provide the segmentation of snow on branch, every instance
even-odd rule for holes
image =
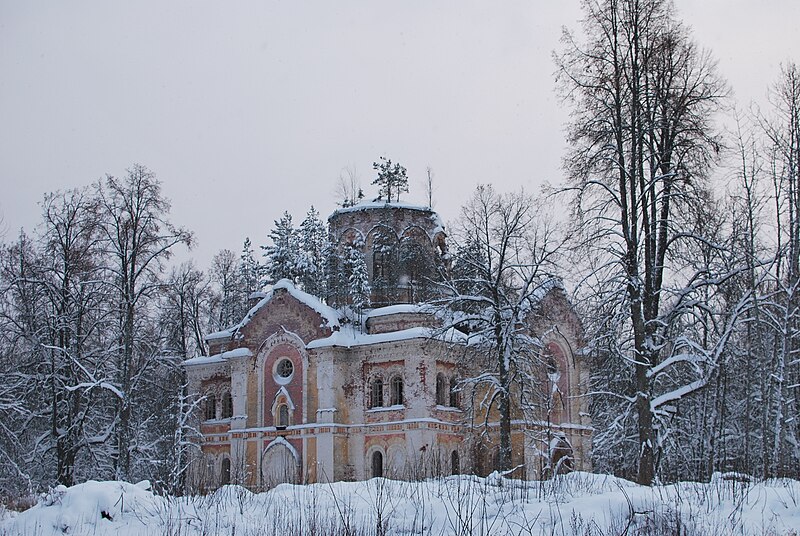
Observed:
[[[704,387],[707,383],[707,379],[703,378],[675,389],[669,392],[652,399],[650,405],[651,411],[655,412],[659,407],[669,402],[680,400],[687,395],[692,393]]]

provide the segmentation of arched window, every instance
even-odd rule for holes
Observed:
[[[205,402],[205,420],[212,420],[216,419],[216,396],[212,393],[207,395]]]
[[[373,280],[382,279],[386,278],[386,266],[389,256],[387,252],[383,248],[383,246],[378,246],[373,253]]]
[[[394,376],[391,381],[391,405],[404,405],[403,386],[403,379],[399,376]]]
[[[370,406],[371,408],[383,406],[383,382],[381,378],[374,378],[371,383],[370,390]]]
[[[375,451],[372,455],[371,465],[372,467],[372,477],[383,477],[383,456],[381,452]]]
[[[285,404],[281,404],[278,408],[278,417],[277,428],[286,428],[289,424],[289,407]]]
[[[222,416],[221,414],[222,419],[226,419],[231,418],[233,414],[232,401],[232,397],[230,392],[225,392],[222,397]]]
[[[436,379],[436,404],[442,406],[446,405],[446,381],[444,376],[442,373],[438,373]]]
[[[221,463],[220,481],[220,485],[226,485],[230,483],[230,475],[231,463],[229,458],[224,458]]]
[[[460,461],[458,452],[454,449],[451,454],[451,474],[454,475],[460,474]]]
[[[458,407],[460,406],[458,386],[458,381],[456,377],[451,377],[449,384],[449,406],[454,407]]]

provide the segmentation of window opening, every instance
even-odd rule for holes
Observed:
[[[375,451],[372,456],[372,477],[383,477],[383,456],[381,452]]]
[[[372,382],[371,386],[370,399],[370,407],[383,407],[383,381],[379,378],[375,378]]]
[[[443,374],[439,373],[436,378],[436,404],[442,406],[446,404],[445,394],[446,386],[445,378]]]
[[[449,406],[454,407],[459,407],[459,400],[458,381],[456,377],[451,377],[449,385]]]
[[[230,392],[226,392],[223,396],[222,401],[222,418],[224,419],[231,418],[233,414],[232,403],[232,397]]]
[[[384,247],[379,245],[373,254],[373,280],[385,278],[386,267],[386,263],[388,259],[388,256],[386,252],[381,249]]]
[[[208,394],[205,403],[205,420],[214,420],[216,417],[216,398],[214,394]]]
[[[221,464],[220,485],[226,485],[230,483],[230,474],[231,464],[230,459],[224,458]]]
[[[400,376],[395,376],[391,382],[391,405],[403,405],[404,401],[403,394],[403,380]]]
[[[281,404],[278,409],[278,422],[277,427],[282,428],[286,428],[289,424],[289,407],[285,404]]]
[[[282,378],[287,378],[291,376],[293,372],[293,363],[288,359],[282,359],[278,364],[276,370],[277,375]]]

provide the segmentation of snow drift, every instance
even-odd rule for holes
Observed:
[[[732,534],[796,534],[800,523],[800,481],[772,480],[754,484],[717,474],[711,483],[685,483],[649,488],[613,477],[574,472],[546,482],[525,482],[505,480],[494,475],[487,478],[460,476],[421,482],[407,482],[378,479],[363,482],[281,486],[258,495],[238,486],[226,486],[207,496],[166,497],[153,494],[148,483],[100,482],[91,481],[68,488],[59,487],[42,496],[38,505],[20,514],[6,513],[0,527],[2,535],[111,534],[124,536],[162,534],[182,535],[363,534],[420,534],[443,535],[480,534],[505,535],[584,534]]]

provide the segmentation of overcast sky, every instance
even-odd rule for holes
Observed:
[[[552,51],[558,48],[562,25],[578,30],[579,0],[478,2],[434,1],[207,2],[193,1],[81,2],[0,0],[0,209],[8,241],[23,227],[29,232],[40,219],[39,202],[45,192],[90,184],[106,174],[121,175],[135,161],[155,171],[172,203],[172,221],[195,231],[198,243],[192,255],[204,269],[218,249],[240,250],[245,235],[263,245],[273,221],[288,209],[299,223],[312,203],[326,216],[335,206],[335,184],[344,166],[355,166],[368,196],[374,196],[372,162],[383,154],[407,166],[412,189],[404,200],[423,203],[425,168],[430,165],[434,174],[434,205],[446,221],[454,219],[475,184],[491,182],[502,191],[559,182],[566,112],[554,94]],[[767,86],[777,78],[781,61],[800,61],[800,2],[794,0],[676,0],[679,16],[693,27],[695,39],[718,57],[720,73],[730,81],[738,102],[763,101]]]

